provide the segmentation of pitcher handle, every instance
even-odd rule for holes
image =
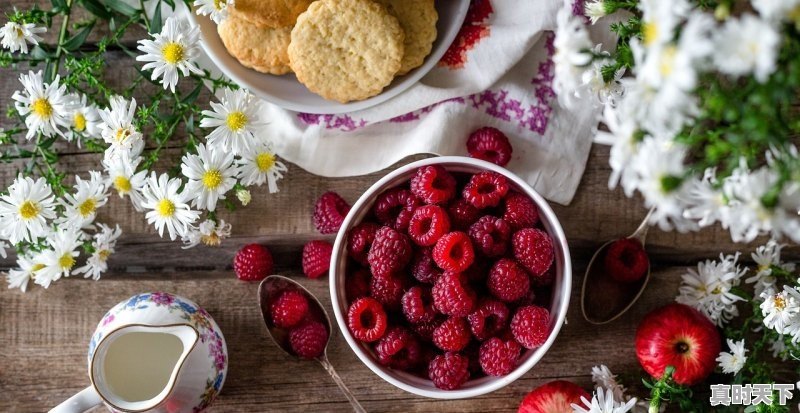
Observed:
[[[96,390],[91,386],[89,386],[60,404],[49,411],[49,413],[82,413],[101,403],[102,401]]]

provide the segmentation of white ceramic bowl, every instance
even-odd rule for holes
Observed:
[[[398,77],[379,94],[366,100],[343,103],[326,100],[305,88],[293,74],[278,76],[260,73],[242,65],[228,53],[218,34],[216,25],[210,18],[196,15],[194,12],[188,13],[192,22],[200,27],[202,48],[220,69],[224,73],[236,83],[263,99],[289,110],[308,113],[323,114],[333,114],[351,112],[368,108],[386,101],[398,95],[416,83],[436,65],[454,40],[466,16],[470,0],[436,0],[436,6],[439,16],[437,24],[437,37],[433,44],[431,52],[422,65],[405,75]]]
[[[376,374],[388,382],[404,390],[421,396],[444,399],[458,399],[479,396],[499,389],[516,380],[528,371],[543,357],[554,341],[564,321],[568,307],[572,280],[572,267],[566,238],[557,218],[545,200],[519,177],[506,169],[484,161],[463,157],[450,156],[431,158],[411,163],[391,172],[373,185],[357,200],[346,217],[335,241],[330,270],[330,289],[333,308],[337,324],[346,341],[362,362]],[[404,372],[388,368],[377,363],[367,346],[354,338],[347,327],[346,316],[348,304],[345,294],[345,268],[347,261],[346,240],[348,231],[367,215],[377,196],[387,189],[400,185],[410,180],[418,167],[437,164],[453,172],[476,173],[487,169],[506,176],[513,188],[531,197],[538,207],[541,222],[554,241],[555,260],[554,264],[556,271],[549,311],[551,316],[550,335],[541,347],[526,351],[522,354],[519,366],[508,375],[501,377],[483,377],[469,381],[459,389],[449,391],[436,388],[430,380]]]

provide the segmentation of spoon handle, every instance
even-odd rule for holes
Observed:
[[[317,359],[338,386],[340,390],[346,397],[350,403],[355,413],[367,413],[352,393],[347,387],[341,378],[335,370],[332,364],[327,360],[327,355],[323,355]]]
[[[627,238],[633,238],[638,239],[643,246],[645,243],[646,237],[650,226],[649,221],[656,207],[652,207],[648,213],[634,233]]]

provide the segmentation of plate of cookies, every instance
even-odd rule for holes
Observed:
[[[329,114],[357,111],[377,105],[398,95],[416,83],[436,65],[455,38],[467,14],[469,0],[237,0],[228,9],[228,16],[218,25],[209,18],[191,13],[191,17],[200,28],[203,49],[220,69],[235,82],[265,100],[289,110],[308,113]]]

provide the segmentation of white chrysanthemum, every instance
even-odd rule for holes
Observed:
[[[177,178],[170,179],[166,173],[158,176],[154,171],[146,182],[143,192],[144,199],[143,208],[149,210],[146,214],[146,218],[149,224],[153,224],[158,231],[159,235],[163,237],[164,228],[166,227],[171,240],[184,235],[192,224],[198,219],[200,213],[189,208],[188,201],[190,196],[186,190],[179,192],[181,180]]]
[[[565,2],[557,13],[557,28],[554,42],[555,52],[553,56],[554,70],[553,88],[562,106],[569,108],[573,106],[581,91],[583,73],[588,69],[592,69],[589,65],[592,60],[591,51],[594,47],[586,27],[579,17],[573,16],[569,3]]]
[[[788,356],[786,351],[788,348],[786,345],[784,335],[780,335],[774,340],[772,339],[768,340],[769,344],[769,349],[771,352],[773,357],[781,359],[783,361],[788,361]]]
[[[636,403],[637,399],[633,398],[626,402],[619,402],[614,399],[614,393],[610,390],[604,390],[599,389],[595,391],[591,400],[586,399],[585,396],[581,396],[582,405],[572,403],[571,406],[575,413],[625,413],[631,410]]]
[[[219,24],[228,17],[228,8],[234,6],[234,0],[195,0],[193,3],[196,9],[196,14],[204,16],[209,16],[215,23]]]
[[[112,154],[120,152],[127,152],[131,153],[131,159],[139,155],[144,147],[143,134],[137,130],[133,124],[133,120],[136,112],[136,100],[132,98],[129,103],[122,96],[115,96],[110,99],[110,108],[102,109],[98,112],[102,121],[99,126],[101,135],[105,142],[110,144],[108,152]]]
[[[207,144],[212,147],[219,148],[227,152],[232,152],[236,155],[240,154],[256,143],[254,139],[254,133],[260,126],[264,125],[260,118],[259,111],[261,102],[245,90],[241,89],[236,91],[225,89],[224,94],[220,102],[211,102],[210,105],[213,111],[203,110],[200,126],[206,128],[215,128],[207,137]]]
[[[75,273],[83,273],[85,279],[90,277],[94,280],[98,280],[103,272],[107,271],[108,267],[107,261],[109,256],[114,253],[117,240],[121,235],[122,231],[118,224],[114,229],[104,224],[98,224],[99,228],[98,232],[94,234],[92,244],[94,251],[87,261],[85,265],[76,269]]]
[[[236,162],[239,168],[239,172],[238,176],[242,184],[246,186],[256,185],[260,186],[266,182],[270,193],[278,192],[277,181],[283,178],[283,174],[288,170],[284,163],[278,160],[277,156],[273,153],[268,145],[260,144],[247,149]]]
[[[676,301],[695,308],[707,316],[718,326],[722,326],[734,317],[738,316],[738,309],[735,303],[745,300],[733,292],[734,287],[740,285],[741,279],[746,272],[747,268],[741,268],[737,263],[739,255],[738,254],[725,256],[721,254],[719,261],[708,260],[698,263],[697,270],[689,268],[686,274],[682,275],[682,281]]]
[[[772,25],[751,14],[746,14],[739,18],[730,18],[725,23],[716,33],[714,38],[715,44],[714,63],[720,72],[734,76],[740,76],[753,73],[757,81],[764,83],[775,70],[780,42],[780,35]]]
[[[30,280],[34,279],[36,272],[44,267],[44,265],[40,263],[39,257],[35,257],[24,255],[22,255],[17,258],[17,268],[9,270],[6,274],[9,289],[15,288],[19,288],[22,292],[26,292]]]
[[[190,25],[182,19],[172,16],[165,21],[161,34],[153,34],[153,40],[145,39],[139,40],[138,50],[146,54],[135,57],[137,61],[149,62],[142,67],[143,70],[152,70],[151,80],[162,78],[161,82],[165,89],[169,88],[173,93],[179,79],[179,71],[182,76],[187,76],[191,73],[202,74],[203,72],[196,66],[194,61],[199,54],[198,42],[199,38],[199,27]]]
[[[147,177],[147,170],[135,172],[141,160],[138,156],[133,160],[127,152],[122,152],[117,156],[105,157],[103,160],[103,165],[108,177],[108,185],[116,190],[120,197],[128,196],[136,211],[142,211],[142,204],[144,200],[142,193]]]
[[[69,118],[71,121],[71,130],[66,137],[68,141],[76,140],[80,146],[81,142],[80,137],[84,135],[92,137],[99,137],[99,130],[98,126],[100,119],[96,106],[87,102],[87,97],[84,95],[77,95],[73,94],[68,96]]]
[[[612,373],[606,365],[601,365],[592,367],[592,380],[595,385],[595,389],[610,390],[615,401],[621,402],[626,401],[625,394],[626,389],[617,380],[617,376]]]
[[[201,144],[197,146],[197,154],[187,154],[183,156],[181,168],[183,176],[189,178],[184,191],[192,201],[192,205],[199,208],[214,211],[218,200],[226,198],[225,194],[235,186],[236,180],[237,168],[233,165],[234,157],[233,153],[221,151]]]
[[[19,175],[8,189],[8,194],[0,197],[0,231],[13,245],[23,241],[33,241],[48,234],[47,220],[55,219],[54,198],[51,189],[43,177],[35,181],[29,177]]]
[[[689,219],[696,220],[701,227],[712,225],[716,222],[721,221],[727,221],[730,211],[725,197],[722,192],[718,188],[715,169],[707,168],[702,178],[693,177],[689,178],[681,195],[681,199],[685,204],[684,217]]]
[[[224,239],[230,237],[231,231],[231,224],[226,224],[225,220],[220,220],[218,223],[210,220],[205,220],[195,229],[191,229],[182,237],[183,249],[193,248],[201,243],[208,246],[219,246]]]
[[[800,301],[798,298],[798,292],[789,286],[784,286],[784,290],[779,292],[769,289],[763,292],[760,296],[763,300],[760,306],[764,318],[763,322],[766,327],[774,330],[780,334],[790,333],[791,328],[800,322],[798,314],[800,313]]]
[[[96,216],[97,209],[105,205],[108,199],[107,188],[104,180],[100,172],[94,171],[89,171],[90,176],[90,180],[83,180],[76,175],[75,194],[66,194],[60,202],[65,207],[64,218],[59,222],[77,228],[86,228],[90,227]]]
[[[750,242],[758,236],[774,231],[774,209],[769,208],[762,202],[766,194],[772,189],[779,179],[774,169],[763,167],[751,172],[747,166],[746,161],[742,160],[740,166],[733,171],[731,175],[725,178],[723,182],[723,192],[728,201],[729,209],[728,219],[722,222],[723,228],[729,229],[734,242]]]
[[[752,0],[751,3],[753,7],[763,18],[772,22],[777,23],[789,19],[793,13],[800,11],[800,0]]]
[[[34,72],[30,71],[19,76],[23,87],[23,91],[15,91],[11,98],[15,101],[15,106],[20,115],[25,117],[25,123],[27,128],[26,139],[30,140],[38,133],[48,137],[58,134],[63,136],[65,129],[69,128],[70,122],[67,118],[68,112],[65,85],[59,85],[60,78],[57,74],[52,83],[45,84],[42,77],[42,71]]]
[[[598,131],[594,137],[595,142],[612,146],[609,159],[609,164],[612,169],[609,179],[609,188],[614,189],[621,181],[626,181],[635,179],[634,171],[629,167],[630,163],[638,148],[638,143],[637,136],[638,126],[633,118],[622,112],[622,108],[609,106],[605,106],[602,120],[608,128],[608,132],[602,131]]]
[[[599,19],[607,15],[608,15],[607,5],[604,0],[591,0],[584,4],[584,12],[585,16],[589,18],[592,24],[596,24]]]
[[[594,106],[602,105],[605,106],[616,106],[618,100],[624,93],[623,85],[620,81],[625,72],[625,68],[621,68],[615,72],[613,78],[607,82],[603,77],[602,68],[610,62],[608,59],[595,57],[590,66],[586,68],[581,76],[581,84],[576,92],[576,97],[583,98],[591,98]],[[597,44],[592,52],[597,56],[610,56],[608,52],[601,49],[602,45]]]
[[[35,273],[34,279],[35,283],[47,289],[51,283],[58,280],[62,277],[69,277],[71,273],[79,253],[77,249],[81,244],[82,232],[74,228],[61,228],[53,233],[48,239],[50,249],[44,251],[41,255],[41,263],[43,267]]]
[[[727,343],[731,352],[720,352],[720,353],[716,360],[724,373],[729,374],[737,374],[743,367],[747,359],[745,354],[748,350],[744,348],[744,339],[737,342],[727,338]]]
[[[747,283],[754,283],[755,297],[760,297],[762,292],[768,289],[775,289],[777,280],[772,274],[774,265],[786,271],[791,272],[795,270],[795,263],[785,263],[781,261],[781,249],[787,245],[779,244],[772,238],[764,245],[758,247],[751,255],[752,259],[757,266],[755,274],[744,281]]]
[[[643,42],[646,47],[658,47],[673,40],[675,36],[676,27],[682,22],[692,8],[692,6],[685,0],[674,0],[670,1],[654,0],[643,0],[639,2],[639,7],[643,14],[642,21],[642,26]]]
[[[15,52],[19,51],[24,54],[29,53],[28,44],[36,45],[43,39],[38,35],[47,32],[46,27],[38,27],[32,23],[25,23],[21,24],[13,22],[7,22],[0,30],[0,45],[11,52]]]

